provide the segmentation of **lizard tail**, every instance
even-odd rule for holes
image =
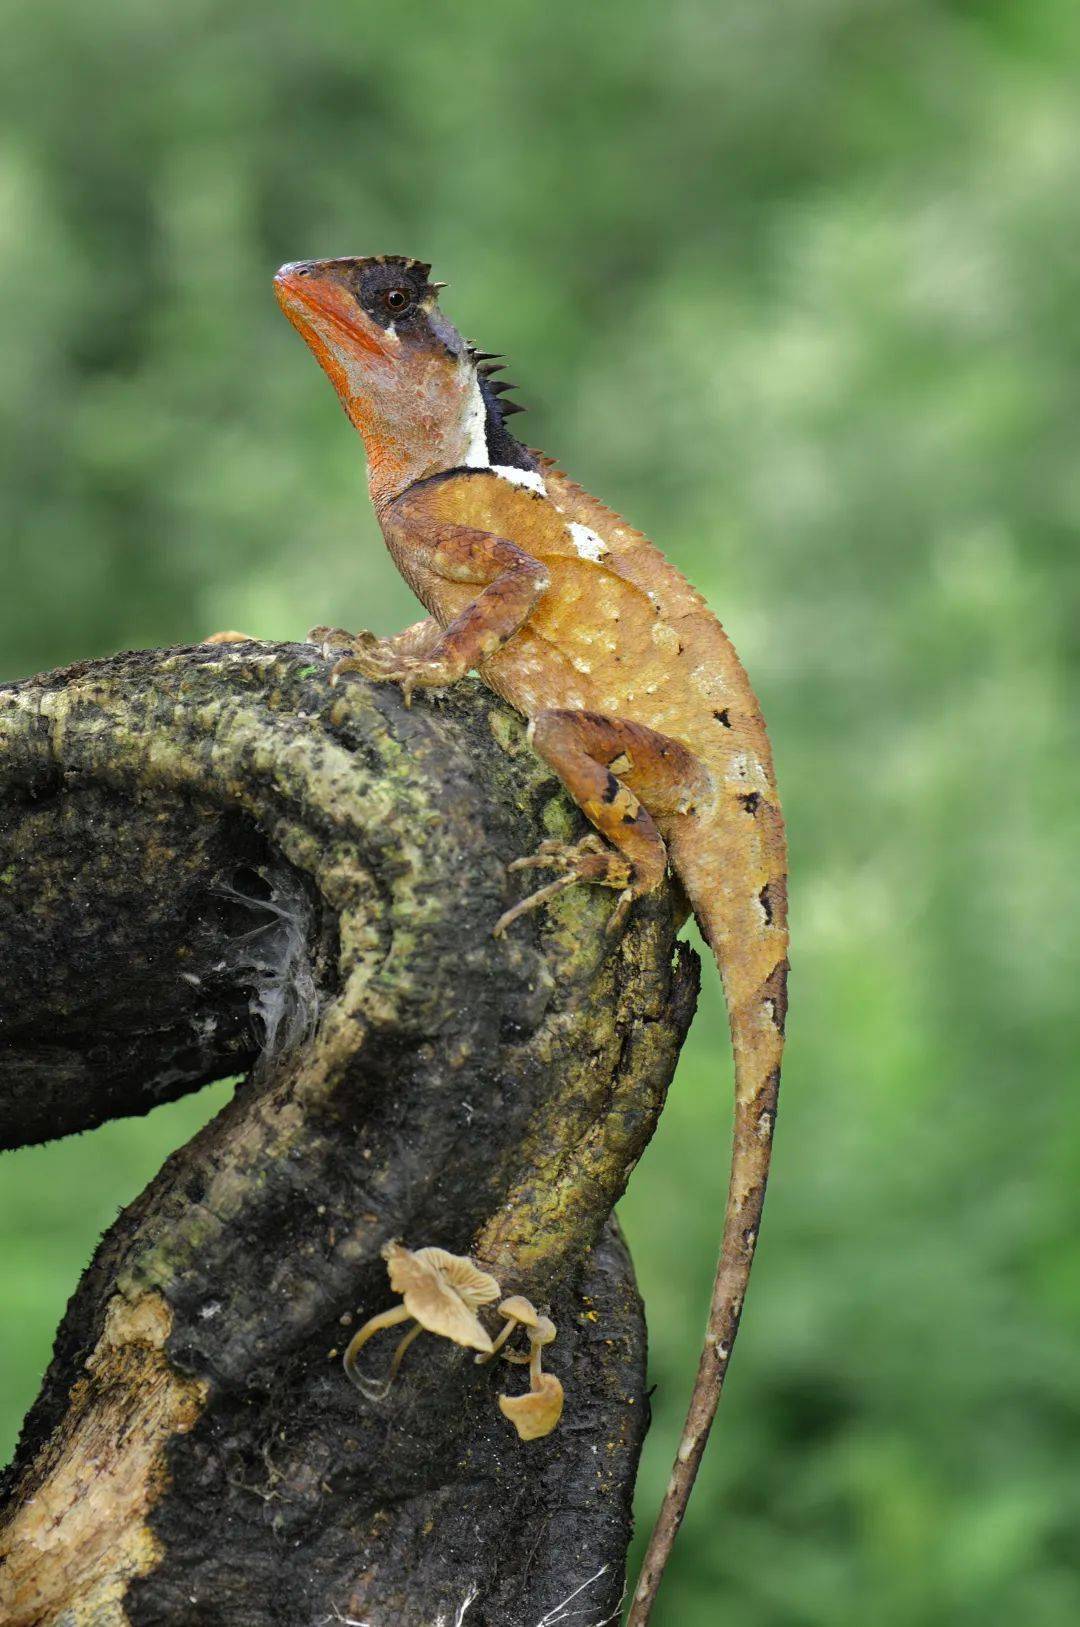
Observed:
[[[745,828],[736,843],[714,837],[708,852],[672,852],[697,920],[715,955],[724,984],[735,1062],[735,1106],[731,1165],[722,1241],[703,1349],[681,1440],[663,1501],[654,1526],[625,1627],[645,1627],[689,1499],[716,1412],[738,1328],[758,1234],[768,1176],[780,1078],[787,1003],[787,903],[783,824],[776,803],[762,801],[755,820],[760,840],[747,846]]]

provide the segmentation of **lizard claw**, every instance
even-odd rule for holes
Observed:
[[[254,636],[234,630],[215,632],[199,641],[204,645],[216,646],[244,642],[255,642]]]
[[[615,937],[622,931],[625,925],[633,898],[633,891],[632,887],[626,887],[620,893],[615,907],[605,925],[605,932],[608,936]]]
[[[493,937],[501,937],[509,926],[522,915],[542,906],[566,888],[577,883],[580,878],[571,874],[563,874],[520,901],[502,914],[496,922],[492,930]]]
[[[351,642],[350,653],[337,660],[331,671],[330,682],[335,685],[343,674],[356,671],[373,681],[395,683],[400,686],[406,707],[411,707],[413,694],[417,688],[443,688],[454,682],[457,674],[440,662],[401,654],[384,641],[369,633],[357,634]]]
[[[356,635],[343,628],[319,625],[310,629],[307,634],[307,642],[318,645],[324,655],[332,648],[352,648],[357,638],[365,636],[362,634]]]
[[[512,861],[507,869],[514,871],[536,868],[554,868],[563,872],[503,913],[493,927],[493,936],[502,936],[510,925],[522,915],[544,905],[566,888],[580,882],[620,889],[618,903],[607,924],[606,932],[616,934],[624,924],[633,896],[631,865],[596,834],[590,834],[574,844],[552,839],[543,841],[534,854]]]
[[[512,872],[535,868],[565,868],[568,864],[574,865],[586,854],[602,854],[607,855],[610,851],[599,836],[589,834],[576,844],[569,844],[557,839],[547,839],[541,842],[535,853],[511,861],[507,868]],[[589,879],[584,876],[575,875],[575,879]]]
[[[332,651],[344,647],[347,652],[335,662],[330,675],[330,684],[335,684],[343,673],[355,671],[373,680],[391,680],[399,675],[400,661],[386,643],[370,631],[363,630],[354,634],[345,634],[339,629],[320,629],[313,629],[313,642],[316,634],[324,634],[322,653],[328,659]]]

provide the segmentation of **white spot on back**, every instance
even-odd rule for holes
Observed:
[[[693,669],[689,676],[690,683],[703,697],[709,700],[723,701],[728,698],[727,686],[721,674],[713,667],[703,664]]]
[[[538,471],[503,465],[492,465],[492,472],[502,479],[512,484],[534,491],[543,496],[547,495],[546,485]]]
[[[602,559],[609,551],[608,547],[598,535],[588,527],[576,522],[570,522],[566,528],[577,553],[580,557],[596,562]]]
[[[760,760],[744,752],[733,754],[725,778],[727,783],[733,785],[748,786],[761,792],[767,792],[769,788],[768,778]]]

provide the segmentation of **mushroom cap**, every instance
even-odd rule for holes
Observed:
[[[503,1300],[498,1307],[498,1314],[507,1319],[513,1319],[530,1327],[536,1327],[540,1320],[539,1314],[528,1299],[519,1295],[513,1295]]]
[[[501,1291],[496,1279],[478,1269],[471,1260],[436,1247],[412,1251],[393,1241],[383,1251],[392,1288],[403,1296],[405,1308],[427,1330],[466,1347],[486,1352],[493,1350],[491,1338],[475,1314],[476,1307],[497,1300]]]
[[[529,1333],[530,1344],[545,1346],[553,1342],[557,1334],[557,1330],[553,1321],[545,1316],[539,1316],[534,1327]]]
[[[564,1402],[564,1392],[560,1381],[552,1374],[541,1374],[536,1387],[518,1396],[499,1394],[498,1403],[501,1411],[513,1424],[521,1440],[531,1440],[546,1436],[556,1427],[562,1414]]]
[[[415,1257],[442,1274],[455,1289],[471,1310],[489,1304],[499,1298],[501,1291],[500,1285],[494,1277],[478,1268],[470,1257],[455,1255],[438,1247],[425,1247],[415,1252]]]

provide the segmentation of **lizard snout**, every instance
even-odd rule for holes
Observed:
[[[279,268],[274,279],[276,283],[284,282],[291,278],[305,277],[311,274],[315,269],[317,262],[313,261],[288,262]]]

